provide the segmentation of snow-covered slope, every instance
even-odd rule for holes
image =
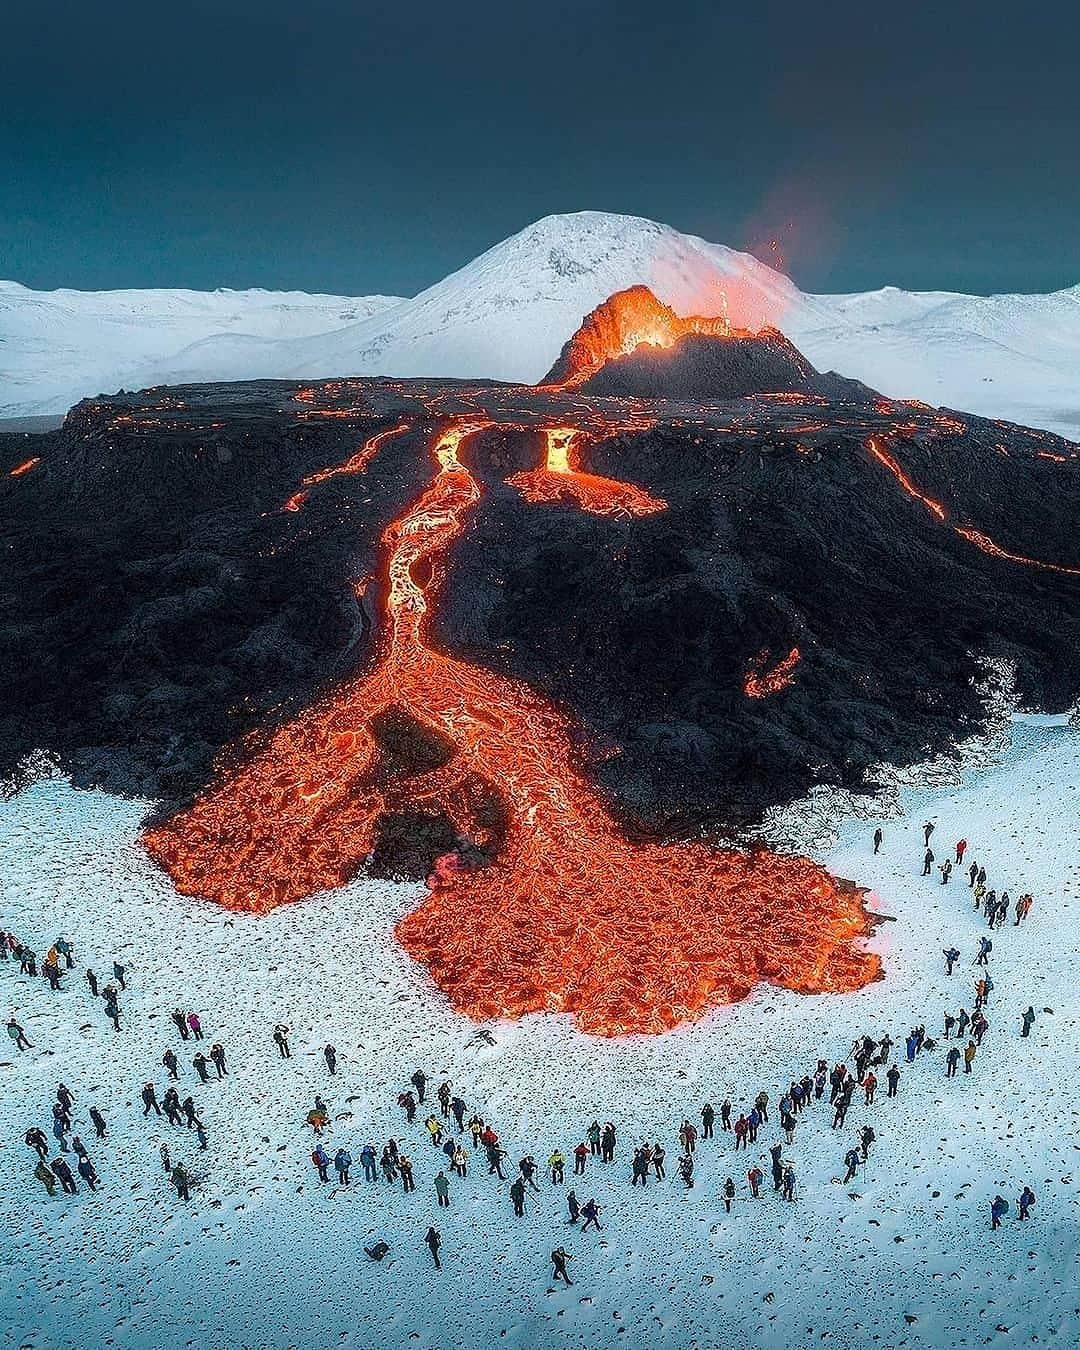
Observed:
[[[532,381],[540,379],[585,314],[614,292],[644,282],[679,313],[727,314],[739,325],[777,324],[820,369],[836,369],[897,397],[910,397],[1046,427],[1074,437],[1080,433],[1080,286],[1048,295],[975,297],[941,292],[913,293],[891,288],[845,296],[810,295],[753,257],[641,218],[585,212],[545,217],[409,300],[370,297],[364,300],[258,292],[131,292],[112,295],[42,294],[0,283],[0,417],[60,411],[81,396],[124,385],[273,376],[285,378],[357,374],[438,375]]]
[[[277,341],[284,338],[309,338],[360,320],[399,302],[395,298],[379,296],[355,298],[260,290],[199,292],[186,290],[134,290],[99,292],[67,290],[35,292],[13,282],[0,281],[0,418],[63,412],[80,397],[121,387],[135,388],[173,381],[207,339],[218,339],[211,378],[244,378],[281,373],[258,365],[265,358],[274,366]]]

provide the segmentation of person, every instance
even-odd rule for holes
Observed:
[[[702,1138],[709,1139],[713,1138],[715,1115],[714,1109],[710,1103],[706,1103],[701,1111],[702,1127]]]
[[[35,1177],[44,1184],[49,1196],[53,1196],[55,1192],[56,1176],[46,1164],[44,1160],[39,1159],[34,1172]]]
[[[570,1223],[576,1223],[580,1215],[580,1206],[577,1199],[575,1190],[571,1189],[567,1195],[567,1203]]]
[[[176,1026],[182,1040],[188,1040],[190,1035],[186,1015],[181,1009],[177,1008],[169,1016]]]
[[[114,959],[112,968],[113,970],[113,977],[119,984],[122,990],[126,990],[126,982],[125,978],[126,972],[126,967],[118,961]]]
[[[927,847],[924,855],[922,876],[930,876],[932,865],[934,861],[934,855],[931,849]]]
[[[970,1016],[964,1008],[961,1008],[958,1016],[957,1027],[959,1036],[963,1037],[971,1020]]]
[[[613,1161],[616,1142],[616,1132],[613,1123],[609,1121],[605,1124],[601,1140],[601,1161],[608,1164]]]
[[[34,1148],[42,1160],[46,1160],[49,1149],[46,1136],[38,1126],[28,1128],[24,1137],[25,1143],[30,1147]]]
[[[422,1070],[417,1069],[411,1077],[410,1081],[415,1089],[418,1102],[422,1104],[425,1098],[425,1091],[427,1079]]]
[[[955,844],[955,860],[957,866],[962,866],[964,854],[967,848],[967,843],[966,839],[962,838]]]
[[[440,1085],[437,1091],[437,1097],[444,1119],[448,1118],[450,1113],[449,1108],[452,1095],[452,1089],[449,1080],[444,1080]]]
[[[415,1192],[415,1183],[411,1161],[408,1156],[404,1154],[399,1154],[397,1161],[397,1166],[400,1173],[403,1184],[403,1193]]]
[[[678,1170],[680,1176],[689,1190],[693,1185],[694,1164],[693,1157],[689,1154],[684,1154],[679,1158]]]
[[[760,1194],[760,1188],[764,1174],[755,1163],[749,1170],[747,1175],[751,1193],[754,1198],[758,1198]]]
[[[567,1261],[572,1259],[572,1255],[564,1250],[560,1244],[551,1253],[551,1259],[553,1267],[553,1279],[563,1279],[566,1286],[571,1287],[572,1283],[566,1268]]]
[[[732,1127],[731,1120],[731,1115],[732,1107],[729,1100],[725,1099],[721,1105],[721,1128],[725,1131],[731,1131]]]
[[[1025,1038],[1029,1037],[1031,1028],[1035,1020],[1035,1015],[1033,1007],[1029,1005],[1028,1009],[1024,1012],[1021,1019],[1022,1023],[1022,1028],[1021,1035]]]
[[[898,1085],[901,1075],[899,1068],[894,1064],[888,1071],[886,1075],[887,1081],[887,1098],[896,1098]]]
[[[940,870],[942,875],[942,880],[941,884],[947,884],[950,880],[953,868],[953,864],[951,860],[947,858],[940,866]]]
[[[152,1108],[159,1117],[162,1113],[161,1108],[156,1098],[156,1092],[153,1083],[147,1082],[141,1092],[141,1098],[144,1104],[144,1117],[148,1115]]]
[[[1034,1205],[1036,1199],[1035,1194],[1029,1185],[1026,1184],[1018,1200],[1018,1215],[1019,1219],[1023,1220],[1029,1217],[1031,1207]]]
[[[694,1151],[697,1135],[696,1127],[694,1127],[688,1119],[684,1119],[679,1134],[679,1141],[685,1151],[692,1154]]]
[[[513,1205],[515,1216],[520,1217],[524,1217],[525,1185],[520,1175],[510,1186],[510,1195]]]
[[[378,1241],[371,1247],[364,1247],[365,1254],[374,1261],[381,1262],[388,1253],[390,1249],[388,1244],[384,1241]]]
[[[778,1143],[769,1149],[771,1161],[771,1167],[774,1185],[774,1189],[777,1193],[782,1189],[782,1179],[783,1169],[781,1160],[782,1148],[782,1144]]]
[[[979,938],[979,950],[974,964],[977,966],[988,966],[988,958],[992,948],[992,940],[985,936]]]
[[[949,1049],[946,1058],[946,1077],[951,1078],[956,1076],[961,1053],[958,1047],[954,1046]]]
[[[93,969],[87,968],[85,972],[85,977],[89,986],[92,997],[98,997],[98,979]]]
[[[883,839],[883,830],[878,826],[874,831],[873,838],[873,851],[875,855],[879,852]]]
[[[80,1156],[77,1166],[78,1173],[93,1193],[97,1190],[99,1183],[99,1178],[89,1156]]]
[[[411,1091],[405,1090],[397,1098],[398,1105],[405,1111],[406,1122],[411,1124],[415,1117],[417,1106],[416,1099]]]
[[[632,1187],[636,1187],[639,1180],[644,1188],[647,1184],[647,1179],[649,1171],[649,1164],[651,1160],[644,1148],[637,1148],[634,1152],[632,1163]]]
[[[194,1127],[196,1116],[196,1108],[192,1096],[188,1095],[182,1103],[182,1109],[184,1113],[186,1122],[186,1127],[190,1129]]]
[[[374,1144],[368,1141],[361,1150],[360,1158],[365,1181],[372,1182],[377,1182],[377,1156]]]
[[[602,1227],[599,1223],[599,1214],[603,1211],[597,1204],[595,1198],[591,1198],[581,1209],[581,1214],[585,1221],[581,1230],[583,1232],[588,1230],[591,1225],[595,1227],[598,1231],[602,1231]]]
[[[352,1162],[351,1154],[342,1146],[337,1151],[334,1157],[334,1165],[338,1178],[339,1185],[345,1187],[349,1186],[349,1172]]]
[[[316,1137],[320,1137],[329,1124],[325,1107],[317,1104],[307,1113],[306,1120],[312,1128]]]
[[[26,1036],[23,1028],[12,1015],[7,1022],[7,1032],[17,1048],[20,1052],[33,1047]]]
[[[733,1132],[734,1136],[734,1143],[736,1150],[746,1146],[749,1127],[748,1121],[745,1114],[741,1114],[735,1123]]]
[[[489,1175],[495,1174],[502,1180],[506,1179],[502,1169],[502,1160],[506,1155],[506,1151],[501,1148],[496,1137],[492,1142],[486,1145],[486,1154],[489,1165]]]
[[[460,1141],[455,1147],[453,1156],[451,1163],[452,1170],[461,1178],[466,1177],[468,1159],[467,1154]]]
[[[584,1175],[586,1165],[586,1161],[590,1151],[588,1146],[583,1140],[573,1149],[574,1157],[574,1175]]]
[[[449,1208],[450,1204],[449,1195],[450,1183],[444,1171],[441,1169],[436,1175],[434,1180],[434,1184],[437,1196],[437,1204],[441,1207]]]
[[[1015,926],[1019,926],[1022,920],[1026,920],[1033,904],[1033,897],[1029,892],[1021,897],[1017,904],[1015,922]]]
[[[107,1129],[106,1121],[101,1113],[96,1106],[91,1106],[89,1112],[90,1118],[95,1128],[97,1138],[102,1139],[106,1137]]]
[[[55,949],[64,958],[68,971],[74,967],[73,948],[70,942],[64,937],[59,937],[54,944]]]
[[[994,1229],[1000,1228],[1002,1218],[1008,1213],[1008,1203],[1000,1194],[996,1194],[991,1204],[991,1228]]]
[[[549,1157],[548,1164],[550,1170],[552,1183],[557,1184],[563,1183],[564,1179],[565,1156],[560,1150],[555,1149]]]
[[[658,1140],[653,1146],[652,1155],[652,1162],[655,1176],[658,1181],[665,1179],[664,1161],[666,1157],[666,1152]]]
[[[208,1137],[203,1122],[197,1117],[195,1121],[195,1126],[198,1144],[201,1151],[206,1151],[208,1148]]]
[[[170,1076],[174,1081],[178,1080],[178,1061],[174,1051],[170,1048],[164,1052],[162,1060],[163,1065],[166,1069]]]
[[[334,1045],[329,1043],[324,1047],[323,1054],[329,1074],[333,1077],[336,1073],[337,1054]]]
[[[785,1200],[794,1201],[795,1197],[795,1192],[796,1176],[792,1165],[788,1164],[784,1169],[783,1176],[783,1189],[782,1193]]]
[[[586,1136],[589,1142],[591,1151],[593,1155],[599,1157],[601,1153],[601,1128],[598,1121],[594,1120],[587,1129]]]
[[[193,1066],[196,1070],[201,1082],[205,1083],[209,1081],[207,1066],[208,1062],[206,1058],[200,1051],[193,1058]]]
[[[950,1039],[953,1031],[956,1027],[957,1017],[947,1010],[944,1015],[944,1033],[945,1039]]]
[[[735,1197],[736,1191],[735,1185],[733,1179],[728,1177],[724,1183],[723,1192],[726,1213],[730,1214],[732,1202]]]
[[[876,1135],[872,1127],[867,1124],[863,1126],[860,1132],[860,1144],[862,1152],[862,1157],[864,1161],[868,1158],[869,1150],[876,1138]]]
[[[973,861],[968,870],[969,883],[969,887],[974,889],[978,873],[978,866],[977,862]]]
[[[931,821],[927,820],[923,825],[924,837],[924,846],[928,847],[931,835],[932,835],[935,829],[935,824]]]
[[[871,1105],[873,1101],[877,1083],[877,1079],[872,1071],[867,1074],[863,1084],[866,1104]]]
[[[468,1122],[468,1128],[472,1137],[473,1150],[477,1150],[480,1146],[480,1137],[484,1129],[484,1121],[475,1112]]]
[[[69,1165],[64,1158],[58,1157],[51,1164],[52,1171],[59,1181],[62,1189],[67,1194],[73,1194],[77,1193],[78,1188]]]
[[[112,1021],[115,1031],[120,1032],[118,1000],[118,995],[112,984],[106,986],[103,992],[104,1010],[106,1017]]]
[[[946,963],[946,974],[951,975],[956,962],[960,956],[959,950],[955,946],[951,946],[943,951]]]
[[[964,1070],[966,1074],[972,1073],[972,1066],[976,1053],[976,1045],[973,1040],[969,1040],[963,1054],[964,1062]]]
[[[178,1163],[172,1168],[171,1180],[177,1192],[178,1199],[185,1202],[189,1200],[189,1174],[182,1164]]]
[[[442,1242],[441,1236],[438,1230],[433,1226],[429,1226],[424,1241],[428,1247],[433,1259],[434,1266],[436,1270],[441,1270],[440,1249]]]
[[[210,1055],[211,1060],[214,1064],[217,1078],[220,1079],[226,1075],[226,1053],[222,1044],[218,1043],[214,1043],[211,1048]]]
[[[275,1025],[273,1033],[273,1039],[279,1050],[279,1056],[283,1058],[291,1058],[291,1052],[288,1041],[288,1027],[284,1024],[280,1023]]]
[[[88,1152],[80,1137],[77,1134],[72,1137],[72,1149],[80,1159],[88,1157]]]
[[[843,1179],[843,1184],[849,1183],[854,1177],[858,1166],[861,1160],[860,1155],[858,1150],[853,1147],[844,1155],[844,1160],[847,1170]]]

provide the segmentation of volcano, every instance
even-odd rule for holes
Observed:
[[[560,388],[576,388],[589,395],[690,401],[729,400],[773,392],[815,394],[834,399],[869,402],[880,396],[866,386],[833,373],[821,374],[778,329],[767,326],[755,331],[734,328],[726,318],[680,317],[644,286],[639,285],[612,295],[587,316],[575,334],[567,342],[543,383]]]
[[[1080,502],[1078,447],[1040,432],[812,384],[820,377],[788,343],[688,318],[658,329],[659,301],[636,292],[587,318],[543,386],[385,379],[174,387],[84,402],[48,437],[0,438],[0,497],[9,547],[0,634],[6,679],[0,724],[0,766],[14,779],[33,751],[46,750],[75,780],[153,799],[144,844],[182,892],[256,913],[343,885],[361,871],[429,878],[429,896],[398,925],[398,936],[456,1007],[476,1018],[564,1010],[589,1032],[661,1031],[769,982],[804,991],[853,989],[878,976],[881,963],[861,943],[872,925],[859,894],[807,860],[731,845],[769,810],[822,783],[872,789],[876,764],[920,761],[986,725],[985,662],[1009,662],[1025,705],[1058,711],[1080,693],[1080,566],[1072,527]],[[630,360],[638,376],[672,375],[667,394],[611,396],[596,391]],[[708,371],[709,393],[687,396],[688,371]],[[738,375],[740,397],[723,397],[716,381]]]

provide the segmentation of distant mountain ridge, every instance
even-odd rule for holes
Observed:
[[[969,296],[944,292],[906,292],[895,288],[838,296],[804,294],[786,277],[750,256],[641,218],[593,212],[546,216],[412,298],[308,296],[303,293],[152,291],[90,293],[30,291],[13,283],[0,283],[0,417],[62,412],[78,398],[122,386],[271,377],[298,378],[358,374],[436,375],[532,382],[542,378],[585,315],[613,293],[643,283],[679,314],[725,315],[737,327],[777,326],[818,369],[834,369],[895,397],[910,397],[1080,436],[1080,286],[1047,295]]]

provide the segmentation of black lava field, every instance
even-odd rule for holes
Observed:
[[[692,367],[665,387],[694,398],[606,397],[594,392],[428,380],[367,379],[164,388],[82,402],[54,434],[0,437],[0,505],[4,545],[0,646],[0,776],[17,784],[31,752],[46,750],[78,783],[149,798],[160,815],[186,805],[226,767],[265,743],[273,729],[374,660],[386,608],[385,531],[425,489],[432,476],[432,437],[456,419],[482,425],[459,451],[483,492],[446,559],[446,574],[428,622],[433,646],[529,684],[570,716],[582,766],[633,838],[728,836],[819,783],[871,788],[875,764],[917,762],[985,726],[986,659],[1011,661],[1025,706],[1061,711],[1080,694],[1080,450],[1048,434],[916,404],[890,402],[847,382],[703,402],[708,339],[692,339]],[[509,479],[544,468],[549,428],[575,429],[566,481],[591,475],[636,487],[666,505],[648,513],[582,510],[573,491],[534,501]],[[384,718],[386,759],[406,778],[437,763],[441,747],[413,724]],[[656,389],[657,372],[625,361],[606,387]],[[418,874],[447,843],[444,826],[398,869]],[[362,472],[334,472],[380,431],[388,431]]]

